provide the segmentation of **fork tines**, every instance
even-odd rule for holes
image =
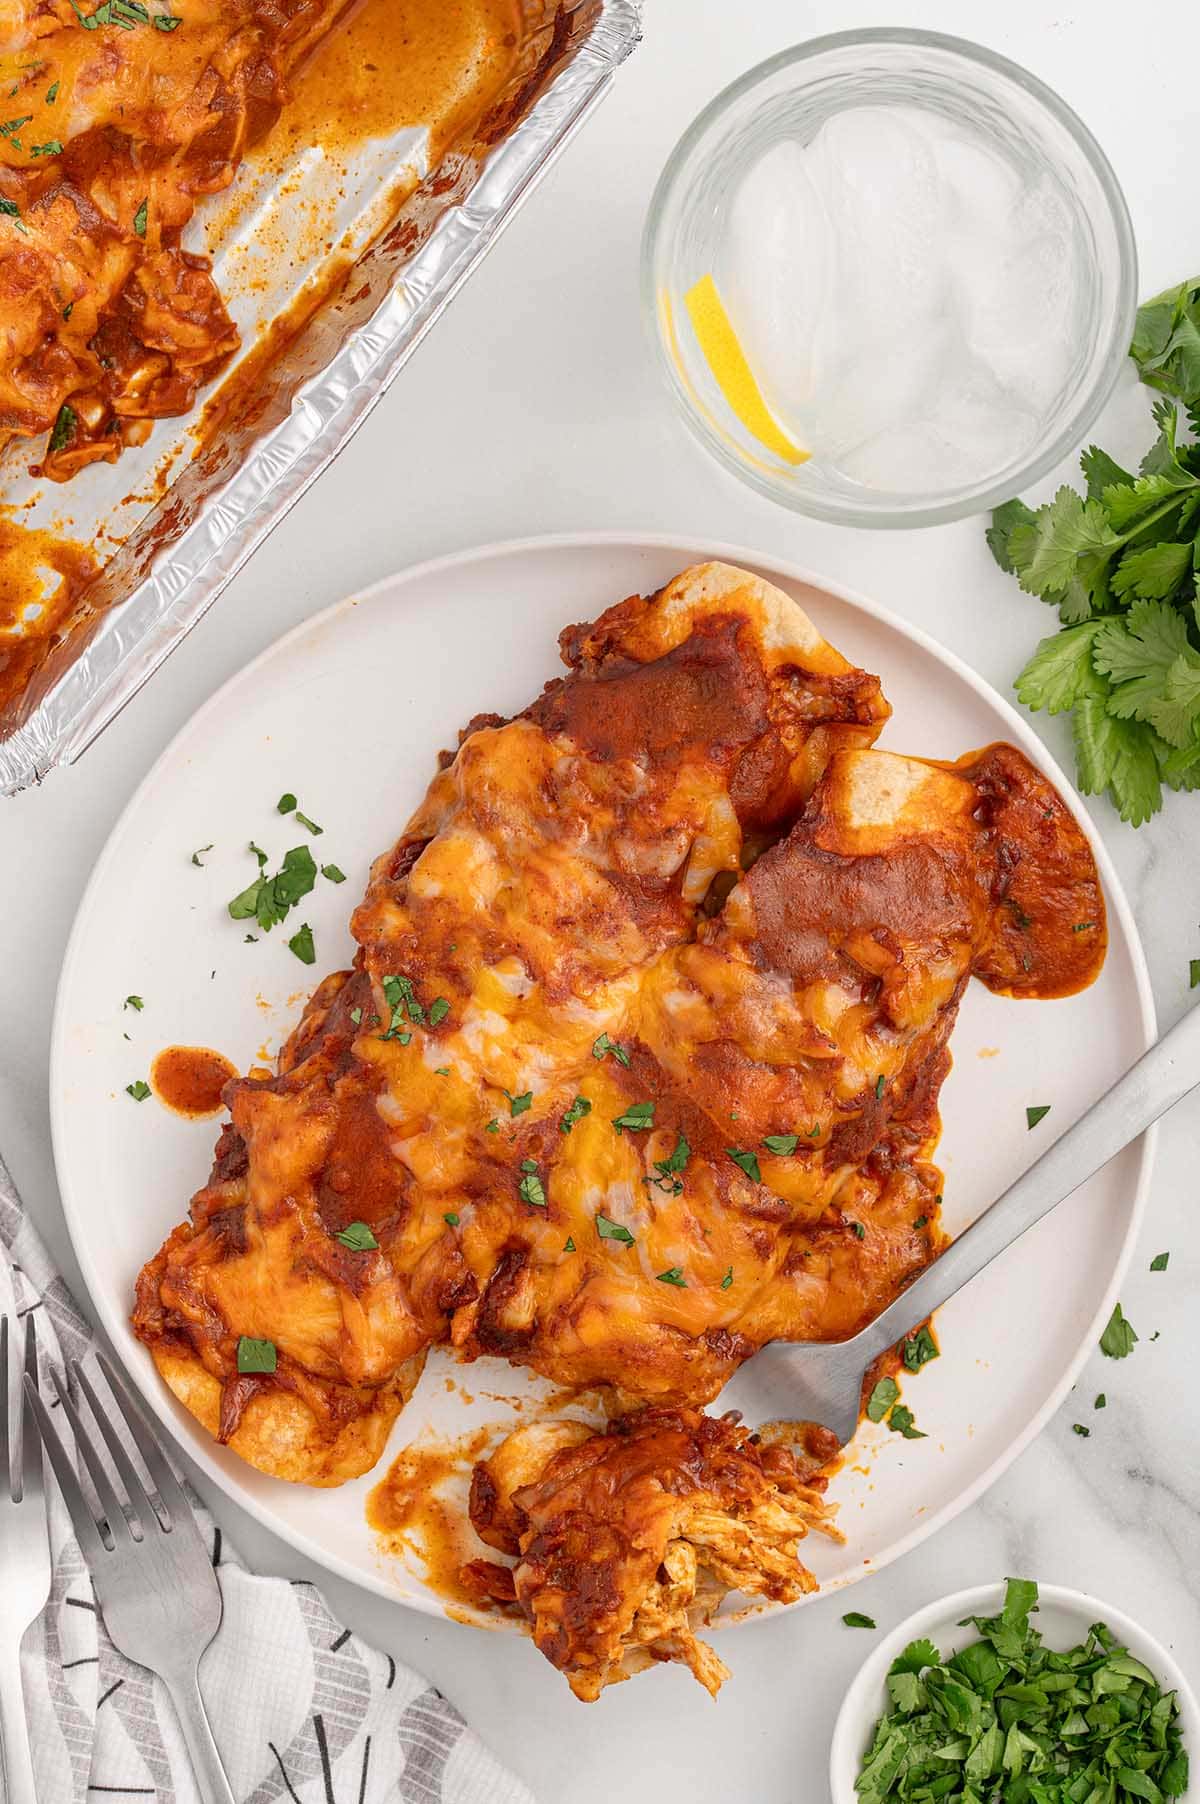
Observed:
[[[0,1318],[0,1399],[4,1400],[0,1413],[0,1493],[18,1504],[27,1498],[38,1499],[42,1493],[42,1470],[38,1437],[19,1373],[10,1374],[10,1317],[4,1313]],[[25,1379],[37,1390],[37,1344],[34,1317],[31,1311],[25,1314],[23,1368]]]
[[[25,1391],[35,1412],[41,1436],[69,1511],[80,1546],[88,1563],[157,1532],[167,1533],[192,1517],[187,1500],[167,1461],[122,1384],[103,1355],[95,1357],[122,1424],[141,1457],[154,1489],[148,1492],[121,1435],[111,1419],[112,1403],[106,1409],[86,1371],[77,1360],[70,1367],[126,1493],[121,1499],[103,1457],[76,1404],[57,1372],[52,1372],[54,1386],[101,1508],[98,1520],[88,1502],[73,1463],[34,1382]]]

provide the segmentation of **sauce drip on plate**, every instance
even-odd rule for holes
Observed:
[[[224,1086],[239,1074],[233,1063],[223,1055],[209,1048],[172,1045],[157,1054],[150,1071],[150,1083],[157,1097],[175,1112],[193,1118],[211,1116],[221,1111]]]

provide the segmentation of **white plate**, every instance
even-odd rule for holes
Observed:
[[[96,1312],[134,1379],[165,1426],[230,1496],[302,1551],[339,1574],[427,1612],[444,1607],[417,1570],[381,1554],[363,1518],[367,1479],[334,1491],[300,1489],[263,1477],[214,1444],[168,1395],[127,1323],[135,1276],[207,1176],[216,1123],[183,1121],[152,1101],[135,1105],[123,1087],[146,1074],[155,1051],[173,1043],[216,1046],[244,1069],[287,1032],[311,983],[278,931],[250,946],[224,906],[257,872],[246,845],[252,837],[277,859],[304,834],[274,811],[285,790],[326,830],[317,850],[349,875],[344,887],[321,881],[300,912],[317,936],[316,977],[351,958],[347,920],[373,857],[396,837],[431,776],[436,753],[477,710],[519,710],[557,670],[556,633],[633,591],[650,591],[692,561],[718,556],[753,567],[784,588],[821,579],[738,548],[646,536],[591,535],[497,546],[413,569],[327,611],[285,637],[208,701],[163,754],[116,826],[81,903],[60,981],[50,1071],[55,1152],[67,1221]],[[1110,1311],[1145,1200],[1151,1153],[1148,1140],[1126,1151],[941,1314],[942,1357],[905,1386],[925,1441],[866,1427],[834,1488],[847,1545],[808,1544],[824,1587],[847,1584],[895,1558],[980,1494],[1043,1425],[1065,1394]],[[1109,861],[1079,805],[1107,890],[1112,945],[1102,979],[1084,995],[1057,1003],[1008,1002],[972,984],[954,1037],[955,1067],[943,1091],[946,1220],[963,1226],[1132,1062],[1154,1035],[1149,983],[1135,928]],[[895,710],[883,742],[908,752],[949,758],[999,737],[1018,742],[1070,793],[1027,723],[958,661],[901,620],[834,585],[825,584],[816,624],[844,654],[880,676]],[[495,1361],[463,1369],[436,1355],[395,1430],[389,1456],[421,1430],[450,1435],[506,1414],[494,1396],[529,1391],[530,1381]],[[753,1365],[729,1389],[754,1419]],[[1046,1123],[1027,1133],[1025,1106],[1052,1104]],[[121,1008],[127,993],[145,997],[143,1013]],[[452,1371],[474,1396],[471,1404],[445,1380]],[[189,856],[213,841],[202,870]]]

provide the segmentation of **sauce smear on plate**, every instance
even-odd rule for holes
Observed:
[[[236,1066],[223,1055],[209,1048],[185,1046],[171,1046],[157,1054],[150,1071],[151,1086],[160,1100],[174,1111],[191,1118],[201,1118],[218,1113],[222,1106],[222,1094],[226,1084],[239,1075]]]

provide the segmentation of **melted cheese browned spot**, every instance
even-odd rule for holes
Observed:
[[[703,1403],[768,1338],[836,1339],[862,1326],[937,1249],[937,1100],[957,1006],[970,975],[1022,995],[1059,994],[1090,979],[1103,955],[1103,909],[1087,844],[1051,788],[1021,754],[1001,746],[945,766],[869,749],[887,713],[875,679],[849,668],[790,600],[740,571],[706,565],[563,636],[570,671],[517,719],[475,722],[396,844],[379,858],[354,921],[357,967],[322,984],[272,1077],[230,1086],[231,1130],[191,1218],[143,1274],[135,1322],[175,1387],[184,1350],[229,1397],[219,1425],[264,1470],[282,1469],[253,1416],[284,1394],[305,1435],[334,1437],[340,1409],[359,1409],[382,1425],[395,1383],[433,1340],[531,1365],[564,1386],[604,1385],[628,1401]],[[236,1339],[243,1333],[276,1340],[280,1373],[247,1398],[235,1379]],[[375,1440],[323,1454],[322,1472],[363,1470]],[[355,1219],[371,1226],[379,1249],[349,1252],[334,1236]]]

